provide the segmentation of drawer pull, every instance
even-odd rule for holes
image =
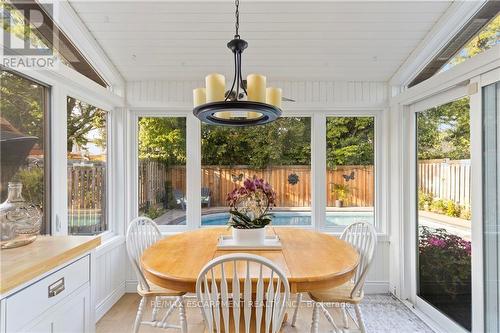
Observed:
[[[49,286],[48,289],[48,296],[49,298],[57,296],[60,293],[65,290],[64,276],[62,278],[58,280],[54,283]]]

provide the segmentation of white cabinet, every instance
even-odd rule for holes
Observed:
[[[87,284],[75,292],[75,294],[62,301],[49,311],[20,330],[21,332],[38,333],[73,333],[90,332],[91,330],[90,324],[88,316],[90,309],[90,292],[89,285]]]
[[[70,333],[94,332],[93,316],[91,316],[91,304],[90,253],[58,269],[46,276],[29,284],[24,288],[2,299],[1,332],[10,333],[20,332],[39,333],[59,332]]]

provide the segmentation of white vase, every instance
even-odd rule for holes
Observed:
[[[242,229],[232,228],[232,236],[236,244],[241,245],[264,245],[265,235],[266,231],[265,228],[251,229]]]

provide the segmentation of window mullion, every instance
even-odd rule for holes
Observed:
[[[188,135],[186,142],[187,159],[186,164],[186,178],[187,205],[187,218],[186,223],[188,229],[194,229],[200,227],[201,215],[201,132],[201,126],[200,121],[192,114],[188,114],[186,121],[186,131]]]
[[[66,108],[67,92],[65,88],[60,85],[54,85],[51,90],[51,128],[51,171],[52,175],[51,180],[51,204],[52,202],[51,213],[52,235],[68,235],[68,224],[67,177],[67,115]]]
[[[324,227],[326,200],[326,141],[326,115],[322,112],[313,114],[312,121],[311,139],[311,174],[312,198],[311,202],[312,210],[312,221],[316,230],[318,230]]]

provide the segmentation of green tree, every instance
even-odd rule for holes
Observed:
[[[179,117],[145,117],[139,119],[139,132],[138,136],[139,144],[139,159],[150,159],[160,161],[170,165],[186,164],[186,119]]]
[[[229,127],[202,125],[202,165],[246,165],[256,168],[264,168],[270,165],[309,165],[311,160],[310,150],[311,132],[311,123],[309,117],[286,117],[262,126],[233,128]]]
[[[45,101],[44,90],[41,86],[20,76],[11,73],[6,71],[1,71],[0,76],[0,115],[14,126],[18,130],[22,133],[28,135],[33,136],[38,138],[38,145],[43,147],[44,139],[43,127],[44,115],[43,101]]]
[[[469,41],[457,55],[450,60],[449,64],[454,65],[458,64],[478,54],[487,50],[500,43],[500,15],[497,15],[494,19],[487,24],[478,34]]]
[[[74,144],[78,144],[80,147],[84,147],[91,141],[95,144],[101,147],[106,147],[106,112],[98,108],[68,96],[67,101],[67,151],[71,152]],[[90,133],[95,130],[99,131],[99,135],[95,135],[91,136]]]
[[[470,121],[469,98],[463,98],[446,104],[418,113],[417,118],[417,129],[418,137],[417,142],[418,154],[418,158],[423,160],[428,159],[440,159],[447,158],[455,160],[458,159],[470,159]]]
[[[341,165],[372,165],[374,162],[374,117],[327,117],[327,166],[330,168]]]
[[[44,104],[47,98],[44,87],[22,77],[3,70],[0,74],[0,91],[1,95],[0,104],[0,115],[9,122],[22,133],[28,135],[38,137],[38,146],[43,147],[44,141]],[[105,146],[106,139],[105,130],[106,112],[93,106],[68,96],[67,101],[67,152],[72,151],[73,144],[77,144],[84,147],[90,140],[89,133],[94,130],[98,129],[101,133],[92,140],[97,145]]]

